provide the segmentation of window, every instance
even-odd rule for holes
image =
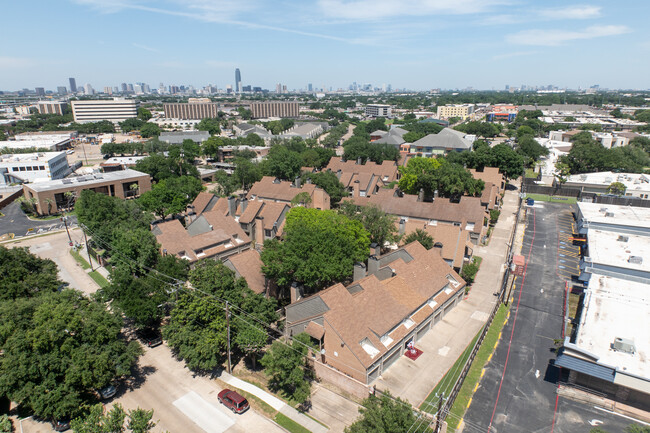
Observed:
[[[461,223],[459,222],[454,222],[453,225],[459,227],[461,226]]]
[[[393,341],[393,339],[387,334],[383,336],[382,336],[380,340],[382,344],[386,347],[388,347]]]
[[[19,168],[17,167],[12,167],[12,171],[17,172],[15,171],[19,171]]]
[[[26,171],[25,168],[26,167],[21,167],[19,168],[21,172],[24,171]]]
[[[45,170],[45,167],[43,166],[39,166],[39,170]]]
[[[27,166],[26,169],[28,171],[32,171],[32,166]]]
[[[470,231],[474,230],[475,226],[475,223],[471,222],[473,223],[468,222],[466,225],[466,230]]]

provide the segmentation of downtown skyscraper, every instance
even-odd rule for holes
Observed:
[[[235,90],[237,94],[238,94],[242,92],[242,87],[241,74],[239,68],[236,68],[235,73]]]

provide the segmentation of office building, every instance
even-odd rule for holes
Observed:
[[[392,113],[391,110],[392,110],[390,105],[378,104],[368,104],[365,109],[365,115],[369,117],[391,117]]]
[[[128,88],[127,89],[127,85],[126,83],[122,83],[121,86],[121,91],[122,93],[126,93]]]
[[[39,153],[11,154],[0,155],[0,184],[25,183],[37,181],[56,179],[60,179],[69,174],[71,170],[68,164],[65,152],[43,152]]]
[[[87,95],[93,95],[95,92],[94,88],[90,85],[92,84],[87,83],[84,87],[86,96]]]
[[[460,105],[453,105],[439,106],[437,109],[437,117],[443,119],[448,119],[453,117],[457,117],[463,120],[471,116],[474,112],[475,108],[473,104],[464,104]]]
[[[127,119],[137,117],[137,111],[139,103],[134,100],[115,98],[111,100],[94,100],[72,101],[72,109],[75,122],[81,123],[96,122],[106,120],[116,123],[121,122]]]
[[[307,88],[308,92],[312,92],[313,91],[313,87],[312,83],[308,83]]]
[[[108,86],[105,86],[104,88],[104,92],[102,92],[108,95],[112,95],[112,87]]]
[[[70,88],[71,93],[76,93],[77,91],[76,81],[75,78],[71,78],[73,77],[69,78],[69,82]]]
[[[45,89],[42,87],[37,87],[36,86],[35,91],[36,96],[45,96]]]
[[[59,95],[63,95],[67,94],[67,88],[64,86],[58,86],[57,88],[57,92]]]
[[[239,68],[238,67],[235,71],[235,83],[236,93],[240,93],[242,92],[242,88],[241,75]]]
[[[34,198],[37,214],[42,215],[58,212],[62,209],[70,209],[74,204],[74,198],[79,196],[82,190],[89,190],[99,193],[124,199],[137,197],[143,193],[151,190],[151,175],[129,169],[105,173],[98,173],[91,175],[26,184],[23,187],[25,197],[29,199]],[[73,193],[72,201],[66,193]]]
[[[255,118],[282,117],[292,117],[297,118],[299,115],[299,102],[295,101],[267,101],[265,102],[252,102],[251,105],[252,117]]]
[[[211,102],[209,98],[189,98],[188,103],[164,103],[163,105],[164,113],[166,118],[183,119],[192,119],[199,120],[205,118],[216,118],[218,115],[218,104]]]
[[[64,102],[54,101],[39,101],[37,105],[38,110],[40,114],[55,114],[62,115],[65,110],[68,104]]]
[[[281,94],[282,92],[282,85],[281,83],[277,83],[276,86],[276,92],[277,94]]]

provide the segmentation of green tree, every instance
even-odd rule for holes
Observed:
[[[625,194],[626,188],[625,184],[624,184],[620,182],[613,182],[608,186],[607,190],[607,194],[612,194],[616,195],[621,196]]]
[[[14,431],[12,420],[5,414],[1,415],[0,416],[0,432],[5,433],[13,433]]]
[[[266,170],[269,175],[285,180],[293,181],[300,173],[303,161],[298,153],[290,151],[287,147],[280,145],[274,145],[269,152],[266,161]]]
[[[176,177],[185,175],[199,178],[199,173],[197,169],[192,163],[181,157],[181,146],[170,147],[170,151],[169,158],[159,153],[155,153],[143,159],[137,161],[135,169],[151,175],[155,182],[172,177]]]
[[[360,222],[330,210],[320,210],[295,207],[287,215],[284,231],[284,242],[280,243],[276,240],[266,240],[262,254],[263,271],[267,277],[273,279],[282,287],[288,287],[294,280],[310,289],[317,290],[326,287],[332,283],[342,281],[351,276],[354,263],[365,260],[369,252],[369,235]]]
[[[516,179],[521,176],[524,170],[524,161],[522,157],[508,145],[504,143],[500,143],[493,147],[490,152],[492,156],[494,165],[502,172],[507,179]]]
[[[478,265],[475,258],[471,263],[464,264],[461,270],[460,276],[469,284],[473,283],[476,275],[479,269]]]
[[[235,169],[233,175],[233,177],[237,183],[244,190],[249,190],[251,186],[262,178],[262,173],[258,164],[242,158],[235,158]]]
[[[152,118],[152,114],[151,111],[143,107],[139,107],[137,111],[137,118],[144,122],[146,122]]]
[[[219,170],[214,174],[215,181],[217,184],[212,191],[215,194],[221,197],[228,197],[237,189],[237,185],[234,181],[233,176],[229,175],[223,170]]]
[[[532,135],[523,135],[518,138],[518,146],[517,150],[526,157],[533,161],[537,161],[541,158],[539,157],[548,155],[549,151],[546,147],[541,145],[534,139]],[[518,129],[520,130],[526,126],[524,126]]]
[[[145,138],[156,137],[154,136],[159,136],[161,131],[158,125],[154,123],[152,123],[146,122],[140,129],[140,135]]]
[[[554,176],[560,184],[564,184],[567,180],[569,175],[571,174],[571,170],[568,164],[567,164],[563,162],[557,162],[555,166],[556,170],[554,174]]]
[[[340,202],[342,198],[348,196],[348,193],[335,174],[330,171],[321,171],[316,173],[310,173],[304,178],[309,179],[315,184],[327,192],[330,197],[330,206],[336,206]]]
[[[381,397],[371,396],[363,401],[362,406],[359,410],[361,417],[357,419],[354,423],[345,429],[345,433],[406,433],[410,432],[423,433],[429,431],[428,423],[423,423],[419,426],[413,409],[409,403],[398,398],[391,397],[389,393],[382,393]]]
[[[157,261],[159,252],[155,237],[148,228],[135,228],[130,230],[120,230],[115,233],[111,251],[111,261],[116,265],[121,265],[126,267],[134,273],[141,274],[146,273],[147,269],[153,267]]]
[[[121,336],[122,319],[107,310],[105,305],[92,301],[77,291],[65,290],[59,293],[45,294],[36,298],[22,299],[0,303],[0,349],[4,353],[0,362],[0,393],[32,411],[43,419],[71,417],[78,415],[87,402],[93,399],[92,390],[104,387],[117,377],[129,375],[141,352],[140,344],[134,341],[127,344]]]
[[[389,131],[389,126],[385,124],[385,119],[383,118],[377,118],[372,120],[365,124],[365,132],[369,134],[377,130]]]
[[[77,417],[71,421],[70,426],[74,433],[121,433],[125,431],[124,424],[126,417],[126,413],[120,404],[116,403],[111,410],[105,413],[103,404],[97,404],[92,406],[87,414]]]
[[[200,131],[208,131],[212,135],[217,135],[221,133],[220,124],[220,120],[216,118],[203,118],[195,127]]]
[[[62,284],[57,275],[58,271],[56,264],[48,259],[42,259],[30,253],[27,248],[16,248],[8,249],[4,246],[0,246],[0,280],[3,286],[0,292],[0,301],[17,299],[18,298],[38,296],[42,294],[56,291]]]
[[[129,118],[124,121],[119,123],[120,128],[122,132],[127,133],[136,130],[140,130],[141,128],[145,123],[146,122],[139,118]]]
[[[391,244],[397,240],[397,229],[395,225],[396,217],[388,214],[383,211],[377,206],[357,206],[349,202],[344,202],[340,208],[340,212],[349,218],[361,222],[363,226],[370,236],[370,242],[378,245],[383,248],[386,246],[386,243]]]
[[[294,337],[293,341],[290,345],[276,340],[260,361],[265,369],[265,373],[269,378],[269,386],[274,391],[280,391],[286,396],[294,400],[302,403],[308,399],[310,395],[311,381],[313,378],[313,373],[309,367],[306,358],[310,338],[307,334],[303,333]]]
[[[188,176],[170,178],[161,180],[153,186],[151,190],[142,194],[138,200],[140,204],[144,209],[153,213],[164,220],[168,214],[175,215],[184,212],[189,204],[194,200],[203,187],[200,180],[194,177]]]
[[[131,431],[133,433],[147,433],[151,431],[156,425],[156,423],[152,421],[154,410],[146,410],[139,408],[136,409],[129,411],[129,418],[127,426]]]
[[[402,137],[406,142],[411,143],[416,141],[422,138],[427,135],[423,132],[411,131],[403,135],[403,137]]]
[[[432,236],[424,230],[420,229],[417,229],[413,232],[412,232],[403,238],[403,244],[406,245],[412,242],[417,241],[428,250],[432,248],[434,244],[434,240]]]
[[[201,154],[208,157],[217,158],[219,154],[219,148],[225,145],[223,138],[219,137],[211,136],[202,144],[201,149]]]

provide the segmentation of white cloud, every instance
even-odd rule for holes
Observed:
[[[537,13],[542,17],[548,19],[560,20],[565,19],[593,19],[601,16],[601,7],[597,6],[583,5],[574,5],[560,8],[546,9],[539,10]]]
[[[148,51],[156,53],[160,53],[160,50],[142,44],[136,43],[132,43],[132,46],[138,48]]]
[[[437,14],[467,14],[481,12],[494,5],[507,3],[502,0],[404,0],[400,1],[392,0],[318,0],[318,5],[323,13],[327,16],[351,20],[374,20],[407,16],[423,16]]]
[[[588,27],[582,30],[572,31],[556,29],[545,30],[541,29],[537,29],[527,30],[512,34],[506,36],[506,41],[513,44],[523,45],[544,46],[557,46],[575,40],[584,40],[602,37],[619,35],[632,32],[627,26],[617,25],[605,25],[603,26],[598,25]]]

